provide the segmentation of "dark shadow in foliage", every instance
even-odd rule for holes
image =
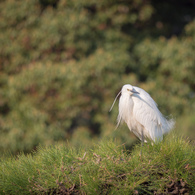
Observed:
[[[59,0],[39,0],[39,1],[43,8],[46,8],[48,6],[53,6],[51,7],[56,8],[58,4]]]
[[[195,1],[191,0],[181,0],[177,1],[173,0],[163,1],[158,1],[152,0],[151,2],[155,9],[155,13],[153,18],[153,25],[156,26],[156,30],[155,34],[159,36],[160,35],[162,35],[168,38],[172,37],[174,35],[178,36],[182,33],[185,25],[194,19],[195,15]]]

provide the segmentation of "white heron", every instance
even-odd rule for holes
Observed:
[[[174,125],[174,121],[173,119],[167,120],[161,113],[158,108],[156,103],[148,93],[142,89],[138,87],[133,86],[129,84],[127,84],[123,86],[121,90],[116,97],[110,109],[110,111],[111,111],[118,96],[121,94],[121,96],[119,102],[119,112],[117,120],[118,121],[116,129],[120,123],[120,122],[125,121],[129,129],[142,141],[142,146],[144,141],[145,143],[147,138],[155,142],[157,141],[161,141],[163,138],[163,134],[168,132],[172,129]]]

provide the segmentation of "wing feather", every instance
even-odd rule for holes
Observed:
[[[167,121],[163,116],[159,110],[156,103],[147,92],[140,88],[136,87],[133,88],[140,94],[136,94],[132,96],[132,97],[134,104],[133,111],[134,119],[138,121],[140,124],[144,126],[144,128],[145,132],[143,132],[145,137],[147,137],[155,141],[159,139],[161,140],[164,133],[167,132],[173,127],[174,123],[173,121]]]

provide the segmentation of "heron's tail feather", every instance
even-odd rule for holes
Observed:
[[[170,119],[165,119],[166,121],[166,128],[164,128],[165,132],[163,133],[167,133],[173,129],[175,124],[175,120],[172,118]]]

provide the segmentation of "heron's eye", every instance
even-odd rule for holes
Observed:
[[[127,91],[130,91],[130,89],[127,89]]]

